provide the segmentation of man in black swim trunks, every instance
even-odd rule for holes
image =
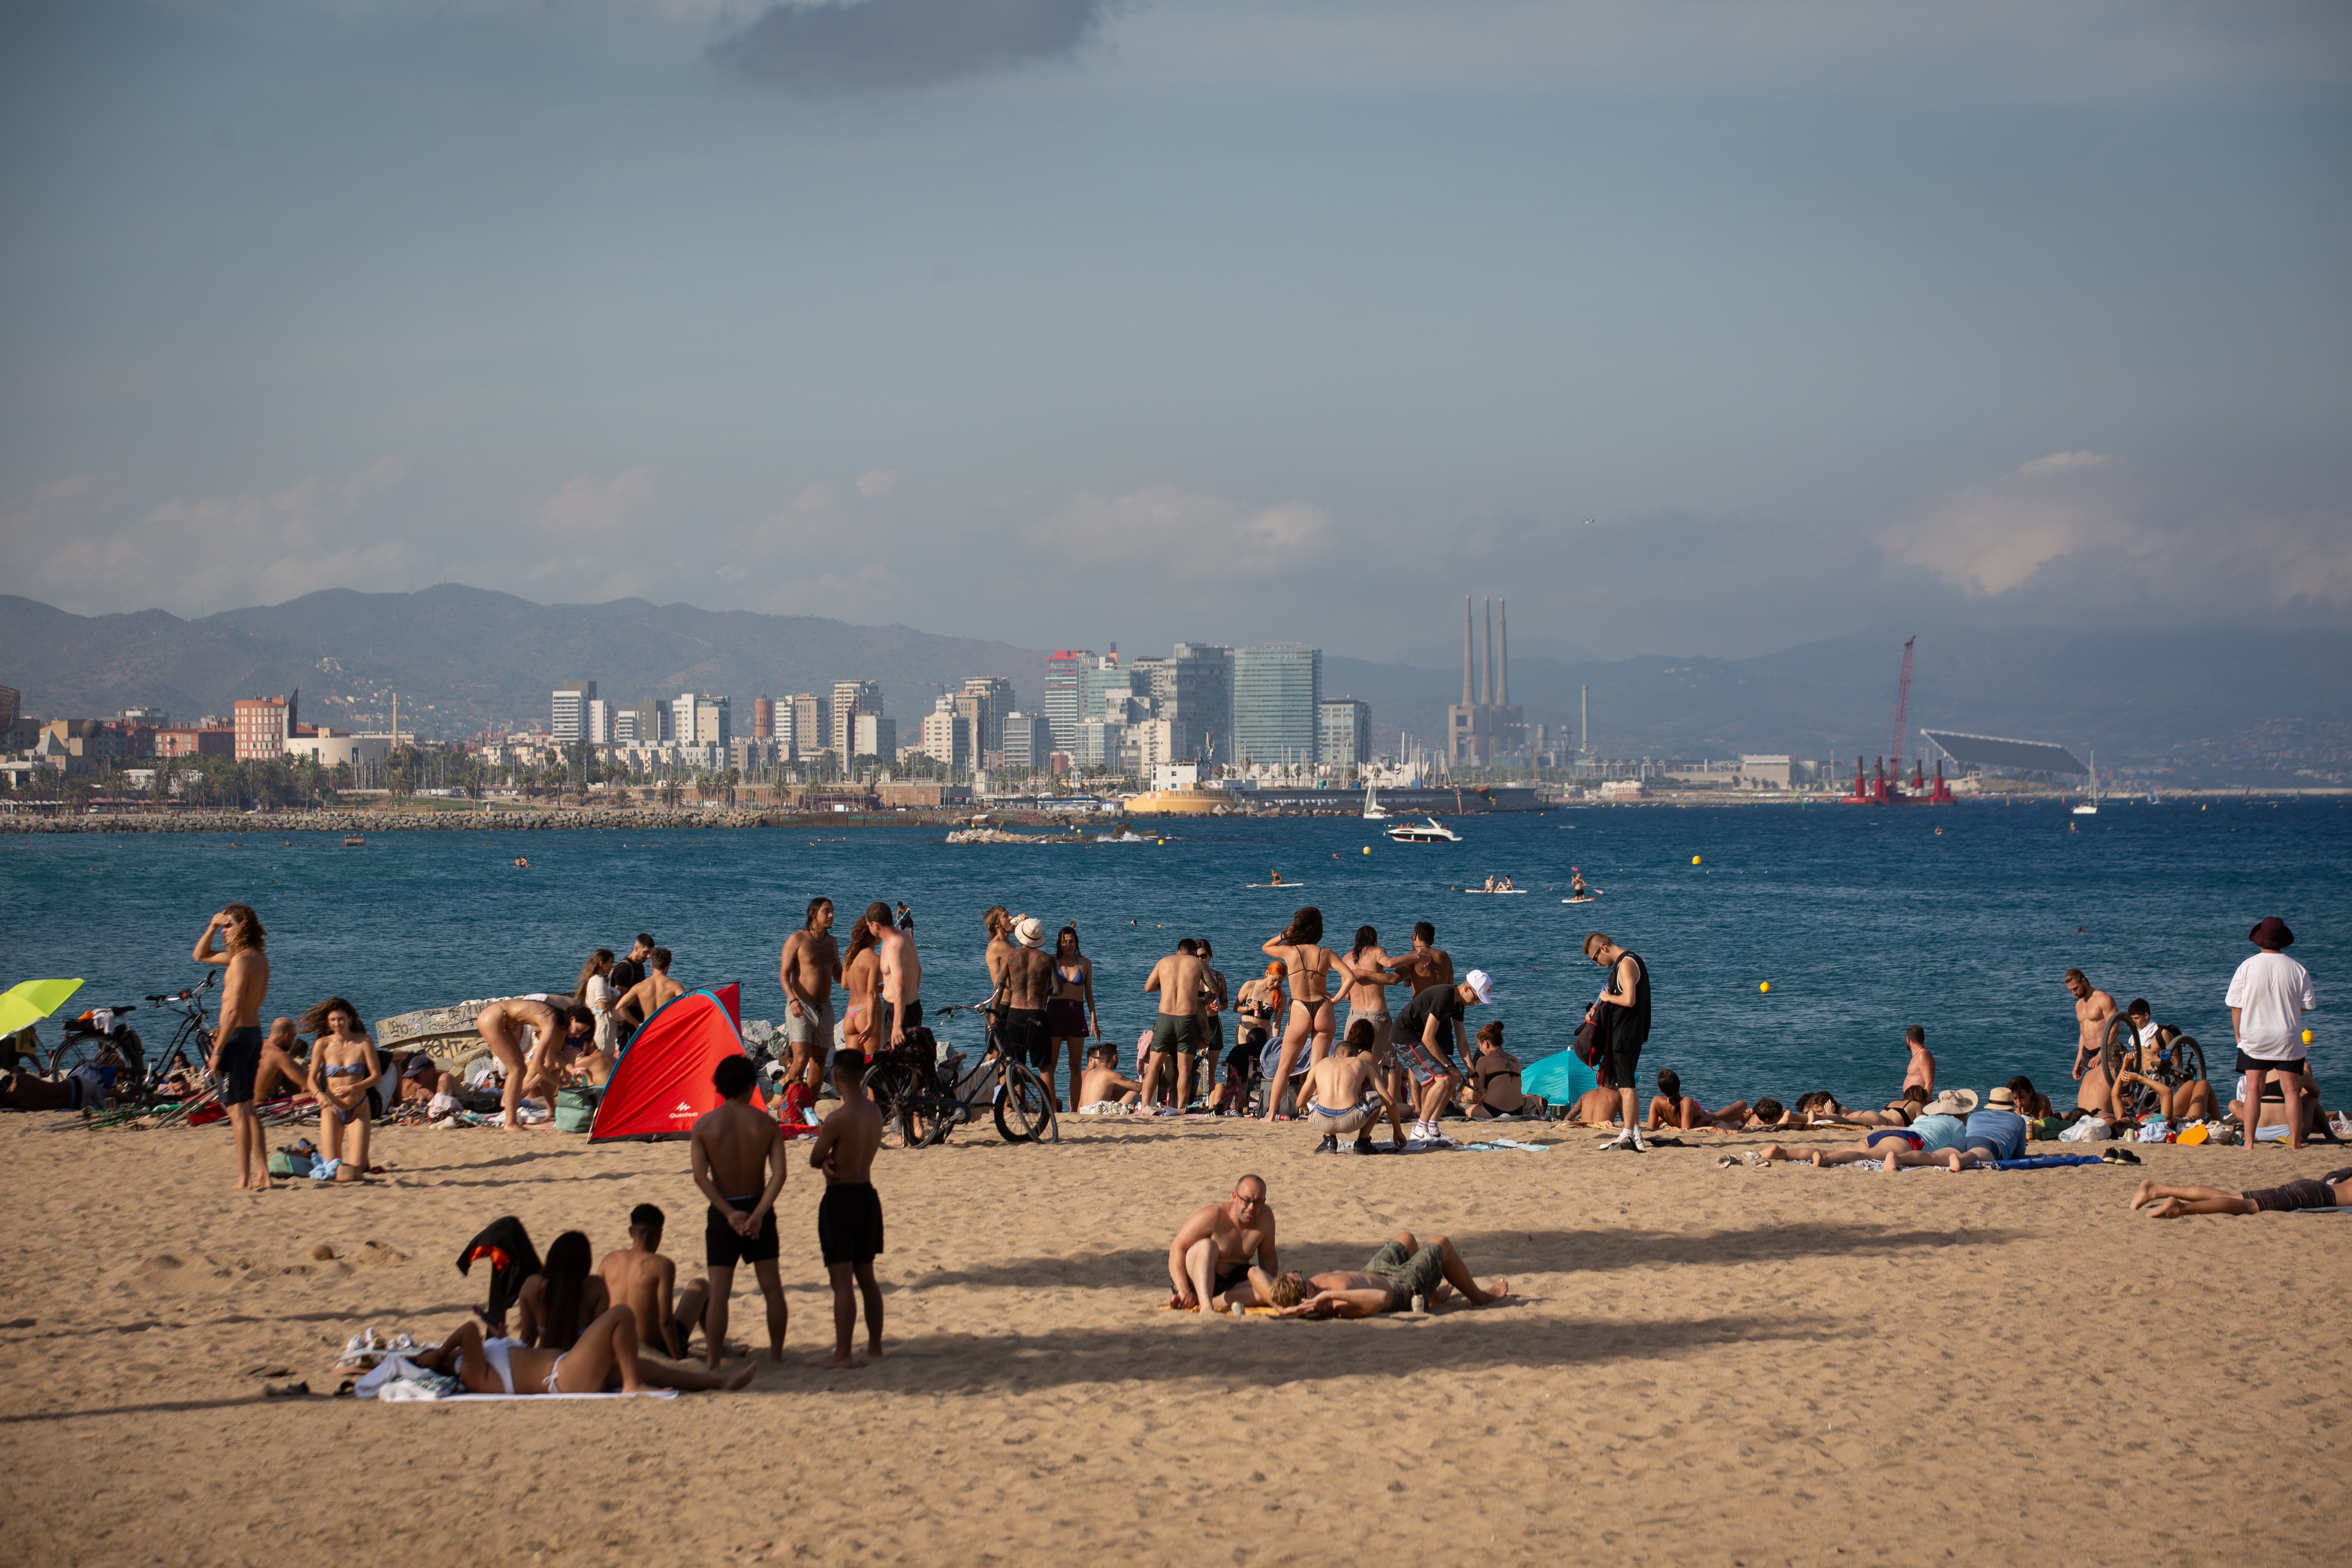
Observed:
[[[1603,1031],[1609,1080],[1619,1088],[1624,1131],[1608,1148],[1643,1152],[1647,1146],[1641,1135],[1635,1086],[1638,1059],[1651,1026],[1651,986],[1645,962],[1600,931],[1590,932],[1583,945],[1584,954],[1610,973],[1610,982],[1585,1016]]]
[[[853,1366],[852,1343],[857,1309],[851,1285],[862,1295],[866,1319],[869,1356],[883,1354],[883,1303],[872,1260],[884,1250],[884,1221],[879,1198],[871,1182],[871,1165],[884,1127],[879,1110],[864,1090],[866,1059],[854,1051],[842,1051],[835,1058],[834,1073],[840,1103],[823,1123],[810,1153],[811,1165],[824,1173],[827,1184],[816,1218],[821,1252],[832,1285],[836,1337],[835,1354],[820,1365],[826,1370],[843,1370]]]
[[[263,1044],[259,1017],[271,973],[265,949],[266,933],[257,913],[248,905],[234,902],[214,915],[194,947],[193,961],[226,969],[219,1024],[209,1065],[236,1137],[238,1163],[237,1189],[267,1190],[270,1187],[265,1131],[253,1112],[253,1103]],[[226,932],[226,949],[215,947],[215,934]]]
[[[2145,1208],[2153,1218],[2170,1218],[2204,1214],[2251,1214],[2342,1207],[2352,1198],[2352,1167],[2345,1167],[2316,1179],[2302,1178],[2274,1188],[2251,1190],[2235,1194],[2204,1186],[2171,1186],[2143,1180],[2127,1206],[2137,1210]]]
[[[786,1178],[785,1144],[777,1121],[750,1103],[759,1075],[749,1058],[739,1054],[720,1058],[711,1079],[724,1103],[696,1121],[689,1142],[694,1180],[709,1203],[705,1241],[710,1289],[703,1317],[707,1364],[715,1370],[726,1357],[726,1336],[734,1268],[740,1262],[752,1263],[766,1303],[772,1360],[782,1362],[789,1316],[778,1268],[779,1241],[773,1209]]]
[[[1043,949],[1045,935],[1042,922],[1033,916],[1023,916],[1013,927],[1014,943],[999,961],[998,973],[1004,1011],[1000,1026],[1003,1045],[1012,1059],[1050,1074],[1053,1065],[1053,1051],[1045,1011],[1053,991],[1055,964]],[[1063,1110],[1055,1094],[1055,1110]]]
[[[1206,1206],[1191,1216],[1171,1240],[1168,1255],[1168,1272],[1172,1287],[1168,1307],[1209,1313],[1234,1305],[1262,1305],[1261,1287],[1280,1272],[1276,1242],[1276,1220],[1263,1179],[1252,1173],[1240,1178],[1227,1202]]]

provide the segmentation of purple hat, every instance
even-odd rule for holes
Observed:
[[[2270,916],[2263,919],[2250,931],[2248,940],[2257,945],[2270,951],[2281,951],[2292,945],[2294,940],[2292,931],[2279,917]]]

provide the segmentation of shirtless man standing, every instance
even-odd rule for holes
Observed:
[[[1376,929],[1368,925],[1357,929],[1353,947],[1347,953],[1336,955],[1336,966],[1346,979],[1345,998],[1349,1006],[1349,1031],[1359,1020],[1370,1023],[1374,1032],[1372,1053],[1384,1056],[1390,1040],[1392,1021],[1388,1004],[1386,986],[1403,978],[1391,965],[1390,955],[1379,945]]]
[[[865,1307],[870,1358],[883,1355],[884,1308],[872,1260],[884,1250],[884,1219],[878,1196],[871,1182],[871,1167],[884,1125],[879,1110],[865,1089],[866,1058],[845,1051],[837,1056],[833,1068],[839,1103],[824,1121],[811,1150],[810,1164],[824,1173],[827,1184],[818,1210],[817,1226],[821,1252],[833,1289],[836,1342],[834,1354],[819,1365],[826,1371],[851,1367],[857,1304],[852,1291],[853,1279]]]
[[[520,997],[490,1003],[476,1017],[477,1031],[503,1069],[501,1128],[509,1131],[519,1130],[518,1106],[524,1095],[527,1073],[521,1037],[525,1028],[532,1031],[534,1062],[541,1044],[562,1039],[567,1028],[567,1019],[547,1002],[529,997]]]
[[[1142,989],[1160,995],[1160,1012],[1156,1016],[1144,1079],[1146,1104],[1154,1102],[1166,1056],[1176,1058],[1178,1115],[1189,1104],[1192,1062],[1204,1037],[1199,1015],[1207,988],[1206,964],[1198,957],[1194,942],[1188,938],[1179,942],[1177,952],[1157,962]]]
[[[1409,998],[1433,986],[1452,984],[1454,971],[1448,952],[1434,946],[1434,927],[1426,921],[1416,923],[1412,930],[1411,952],[1386,958],[1386,965],[1406,987]]]
[[[1209,1314],[1234,1302],[1245,1306],[1263,1303],[1253,1283],[1253,1270],[1262,1270],[1268,1281],[1280,1271],[1276,1244],[1276,1217],[1267,1200],[1264,1179],[1251,1173],[1239,1179],[1228,1202],[1206,1206],[1189,1218],[1173,1237],[1168,1254],[1168,1273],[1173,1287],[1169,1306]]]
[[[1066,1110],[1053,1081],[1054,1050],[1047,1028],[1045,1008],[1054,988],[1055,963],[1043,948],[1045,934],[1041,921],[1033,916],[1023,916],[1013,927],[1015,943],[997,963],[998,994],[1003,1009],[999,1037],[1009,1058],[1037,1069],[1045,1076],[1047,1091],[1056,1111]]]
[[[671,950],[656,947],[648,957],[650,971],[645,980],[629,991],[616,1006],[634,1007],[640,1020],[648,1020],[662,1007],[684,994],[684,986],[670,977],[668,972],[672,960]]]
[[[831,1048],[835,1031],[833,990],[843,975],[839,949],[831,931],[835,918],[833,901],[821,896],[809,901],[803,929],[786,939],[780,956],[780,984],[787,998],[786,1038],[790,1054],[784,1077],[786,1110],[796,1114],[813,1103],[826,1052]]]
[[[1378,1250],[1361,1270],[1282,1276],[1272,1282],[1271,1300],[1287,1316],[1358,1318],[1403,1310],[1417,1295],[1431,1308],[1444,1300],[1450,1286],[1473,1307],[1484,1307],[1508,1295],[1507,1281],[1498,1279],[1489,1287],[1480,1288],[1448,1237],[1442,1236],[1423,1246],[1410,1232],[1403,1232]]]
[[[226,970],[220,1006],[220,1020],[208,1066],[219,1085],[219,1101],[226,1108],[236,1142],[238,1168],[237,1190],[267,1190],[270,1187],[265,1131],[254,1114],[253,1100],[263,1040],[258,1014],[266,997],[271,970],[265,951],[266,931],[254,909],[241,902],[229,904],[213,916],[194,947],[192,960]],[[215,947],[215,934],[226,931],[227,948]]]
[[[895,1050],[904,1047],[908,1031],[922,1025],[920,959],[914,940],[896,926],[888,905],[878,901],[869,905],[863,919],[871,931],[878,966],[879,992],[875,1033],[878,1049]]]
[[[709,1293],[703,1318],[707,1365],[715,1371],[724,1359],[733,1273],[738,1262],[752,1263],[765,1300],[772,1360],[782,1362],[789,1316],[778,1268],[779,1243],[773,1208],[786,1177],[786,1145],[777,1123],[750,1103],[758,1072],[747,1056],[729,1055],[717,1063],[711,1080],[725,1102],[696,1121],[689,1141],[694,1181],[711,1205],[706,1225],[706,1259],[709,1271]]]
[[[2112,1086],[2107,1080],[2104,1066],[2102,1047],[2110,1023],[2118,1013],[2112,994],[2094,988],[2080,969],[2069,969],[2063,977],[2064,984],[2075,999],[2074,1012],[2078,1026],[2078,1049],[2072,1076],[2080,1081],[2076,1105],[2095,1111],[2111,1121],[2116,1118]]]
[[[611,1301],[632,1308],[643,1343],[677,1361],[687,1357],[689,1339],[703,1316],[709,1291],[708,1280],[698,1279],[675,1294],[676,1268],[674,1261],[659,1252],[667,1217],[657,1205],[641,1203],[629,1215],[630,1247],[609,1253],[597,1266]]]

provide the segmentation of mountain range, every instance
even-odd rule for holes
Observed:
[[[184,620],[156,609],[85,617],[22,597],[0,595],[0,682],[20,688],[28,714],[99,717],[132,705],[162,707],[182,720],[227,710],[236,698],[301,689],[303,721],[359,729],[384,723],[398,690],[403,728],[446,740],[545,720],[557,681],[592,678],[610,700],[709,690],[731,695],[745,732],[754,695],[828,690],[835,679],[877,679],[904,737],[940,689],[979,674],[1007,677],[1022,706],[1042,705],[1044,650],[914,629],[643,602],[543,605],[505,594],[448,584],[409,594],[323,590],[284,604]],[[2103,771],[2180,784],[2352,784],[2352,633],[2200,631],[2120,636],[1951,627],[1920,630],[1909,709],[1911,725],[2052,741],[2098,752]],[[1905,630],[1871,629],[1749,658],[1599,658],[1529,625],[1509,666],[1511,696],[1528,719],[1575,739],[1580,688],[1590,688],[1592,744],[1604,756],[1694,757],[1769,752],[1844,761],[1887,752]],[[1460,696],[1457,642],[1381,662],[1327,653],[1323,689],[1371,702],[1378,745],[1442,735],[1445,706]]]

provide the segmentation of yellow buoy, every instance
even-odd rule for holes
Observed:
[[[1368,857],[1371,852],[1370,846],[1363,847],[1362,853]]]
[[[1694,855],[1690,863],[1696,866],[1701,864],[1701,857],[1697,855]]]
[[[2309,1047],[2314,1041],[2314,1033],[2309,1029],[2305,1029],[2302,1033],[2302,1043]]]
[[[1157,844],[1163,847],[1167,841],[1163,837],[1157,840]]]
[[[1759,984],[1759,993],[1769,993],[1771,989],[1769,982],[1763,982]]]

